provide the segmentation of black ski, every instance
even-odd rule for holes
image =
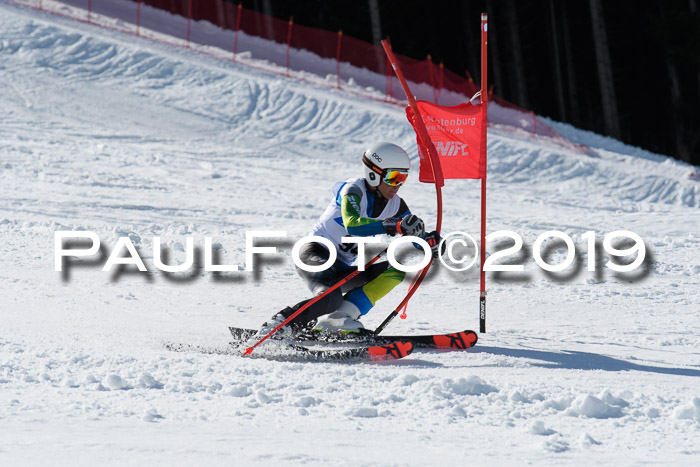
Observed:
[[[399,341],[413,343],[414,347],[461,350],[472,347],[477,343],[478,337],[474,331],[468,330],[454,333],[422,335],[375,335],[371,330],[364,330],[358,333],[323,333],[316,331],[306,331],[295,336],[295,340],[302,342],[308,341],[315,342],[349,342],[373,345],[384,345]],[[228,327],[236,342],[246,342],[256,334],[256,330],[234,327]]]
[[[406,342],[393,342],[386,345],[366,347],[362,347],[342,349],[330,349],[316,350],[295,344],[285,347],[290,348],[299,353],[308,359],[318,361],[364,361],[373,362],[395,360],[403,358],[411,353],[414,347],[412,343]]]

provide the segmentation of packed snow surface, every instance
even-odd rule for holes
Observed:
[[[0,455],[0,465],[106,464],[171,465],[526,465],[699,465],[700,453],[700,183],[689,179],[693,167],[557,123],[557,129],[575,141],[589,145],[600,157],[572,153],[551,141],[496,126],[489,129],[488,231],[511,230],[520,234],[529,252],[540,234],[557,229],[574,239],[582,265],[564,274],[545,274],[529,255],[507,259],[526,264],[524,273],[488,273],[487,331],[473,350],[457,352],[419,350],[397,363],[327,363],[241,358],[236,354],[168,351],[168,342],[226,351],[230,339],[226,326],[256,327],[277,310],[310,296],[291,263],[291,245],[309,231],[329,200],[334,182],[362,174],[358,156],[371,143],[387,139],[407,148],[418,166],[414,135],[400,107],[325,89],[199,54],[0,2]],[[424,333],[478,328],[478,274],[473,269],[459,274],[438,266],[410,303],[407,319],[392,321],[388,333]],[[188,236],[201,256],[206,236],[211,238],[221,264],[245,266],[245,232],[286,230],[288,238],[272,241],[280,253],[259,258],[256,270],[215,274],[196,267],[185,273],[167,274],[154,267],[153,237],[159,237],[172,265],[184,262]],[[644,240],[650,260],[634,274],[614,274],[601,250],[596,272],[588,271],[586,231],[594,231],[598,241],[617,229],[635,232]],[[444,232],[465,231],[478,238],[480,181],[448,180],[444,189]],[[102,241],[102,254],[55,272],[54,232],[61,230],[93,230]],[[400,193],[430,227],[436,220],[434,187],[417,181],[415,172]],[[148,274],[132,266],[103,273],[103,264],[120,237],[129,237],[145,262]],[[404,282],[362,319],[372,329],[398,304],[408,288]],[[566,252],[559,247],[547,261],[562,262]]]

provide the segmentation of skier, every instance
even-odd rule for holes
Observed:
[[[340,242],[343,236],[406,235],[422,237],[431,245],[433,256],[437,257],[440,238],[438,231],[424,234],[424,222],[410,211],[404,200],[396,194],[407,179],[410,168],[410,161],[407,153],[399,146],[384,141],[371,146],[363,153],[364,178],[356,178],[337,183],[333,190],[333,198],[313,229],[310,235],[326,238],[335,245],[337,259],[331,267],[319,272],[309,272],[296,267],[298,272],[314,295],[321,294],[356,269],[352,266],[357,256],[357,244]],[[271,337],[278,339],[290,338],[300,332],[310,329],[329,332],[359,332],[364,328],[359,319],[370,311],[377,301],[387,294],[404,279],[405,275],[385,261],[374,264],[306,309]],[[331,253],[323,243],[310,242],[301,247],[299,256],[302,262],[310,266],[325,265]],[[264,324],[253,338],[256,342],[264,337],[311,299],[279,311]]]

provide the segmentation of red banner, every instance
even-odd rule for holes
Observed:
[[[428,133],[437,151],[445,179],[474,179],[485,178],[486,165],[485,160],[485,148],[481,149],[482,104],[474,105],[467,103],[452,107],[439,106],[425,101],[416,101]],[[420,160],[419,182],[434,183],[432,169],[427,149],[417,137]],[[409,106],[406,110],[408,119],[417,131],[413,112]]]

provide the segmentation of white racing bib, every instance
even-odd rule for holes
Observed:
[[[362,192],[359,209],[360,217],[379,220],[383,220],[397,215],[401,204],[401,198],[397,195],[390,199],[380,215],[375,218],[370,217],[368,211],[368,197],[365,183],[363,178],[356,178],[335,184],[333,190],[334,196],[312,230],[311,235],[323,237],[329,239],[336,247],[338,258],[346,264],[351,265],[357,260],[357,244],[346,244],[341,242],[341,238],[349,235],[342,219],[341,204],[342,200],[340,194],[346,184],[351,184]]]

